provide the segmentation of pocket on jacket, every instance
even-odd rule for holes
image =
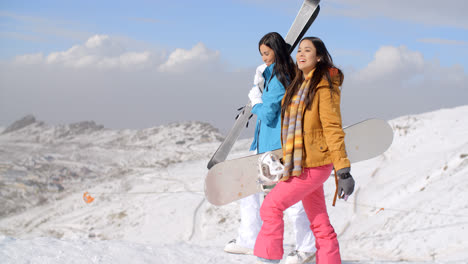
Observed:
[[[326,152],[328,149],[328,147],[326,143],[324,138],[322,137],[317,137],[319,138],[314,138],[312,141],[313,146],[319,150],[321,152]]]
[[[315,131],[311,133],[309,132],[304,134],[305,138],[304,142],[305,144],[304,148],[305,150],[305,159],[303,165],[306,167],[314,167],[319,166],[330,163],[329,156],[329,149],[325,139],[321,131]]]
[[[311,147],[314,151],[325,152],[329,149],[326,143],[325,139],[321,130],[317,130],[315,131],[305,132],[306,141],[305,143],[311,145],[307,147]]]

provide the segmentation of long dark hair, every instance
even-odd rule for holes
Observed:
[[[334,78],[337,73],[340,79],[340,83],[342,83],[344,78],[342,71],[335,66],[333,62],[332,58],[327,49],[325,45],[321,39],[317,37],[306,37],[301,40],[301,42],[305,40],[311,41],[314,46],[316,50],[316,56],[321,59],[317,63],[313,75],[311,79],[310,85],[307,96],[304,101],[306,109],[310,109],[312,104],[313,98],[315,94],[317,86],[324,77],[326,78],[329,84],[329,88],[331,93],[333,94],[333,89],[331,77],[333,75]],[[297,93],[300,87],[304,80],[303,72],[298,68],[296,62],[296,72],[295,77],[288,87],[286,88],[286,92],[282,108],[282,117],[284,117],[285,112],[288,106],[291,104],[293,96]]]
[[[281,35],[275,32],[270,32],[262,37],[258,44],[259,52],[261,44],[265,45],[273,50],[275,55],[275,65],[273,71],[273,73],[277,75],[277,77],[282,84],[286,88],[294,77],[296,73],[294,61],[292,59],[289,53],[289,46],[282,37]]]

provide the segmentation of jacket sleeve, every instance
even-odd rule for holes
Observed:
[[[274,77],[268,86],[268,91],[264,90],[262,97],[263,103],[257,104],[253,107],[252,112],[257,115],[257,119],[261,120],[263,124],[265,124],[268,126],[273,127],[276,125],[277,121],[280,116],[281,106],[281,102],[283,98],[285,91],[284,87],[279,80]]]
[[[322,124],[323,132],[336,172],[337,171],[343,168],[350,167],[350,162],[347,156],[344,139],[345,134],[342,128],[342,121],[340,109],[340,90],[336,87],[332,93],[328,86],[326,87],[321,87],[317,90],[317,94],[319,101],[319,112],[320,120]]]

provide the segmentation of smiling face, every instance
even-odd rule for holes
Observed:
[[[303,73],[304,77],[308,75],[316,66],[317,62],[319,62],[321,57],[317,57],[316,50],[316,49],[312,41],[306,39],[301,42],[298,48],[296,59],[298,66],[298,67]]]
[[[262,59],[268,67],[269,66],[275,62],[275,55],[274,50],[263,44],[261,44],[259,48]]]

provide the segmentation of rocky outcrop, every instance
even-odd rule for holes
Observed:
[[[28,115],[16,121],[6,128],[2,133],[3,134],[9,133],[14,131],[19,130],[36,122],[36,120],[34,116],[32,115]]]

